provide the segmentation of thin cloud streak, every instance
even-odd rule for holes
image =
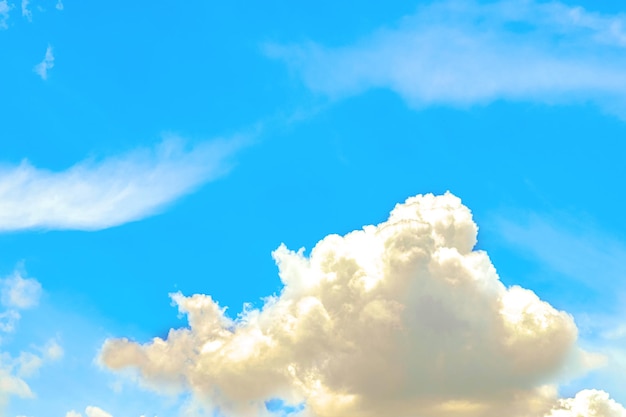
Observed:
[[[501,218],[496,219],[495,225],[501,237],[511,246],[523,251],[552,270],[574,279],[593,289],[603,289],[614,294],[615,287],[626,279],[626,265],[622,262],[626,257],[626,245],[614,238],[578,225],[567,226],[548,217],[532,214],[526,218],[517,220]]]
[[[85,160],[60,173],[34,167],[27,160],[16,166],[0,167],[0,232],[5,232],[33,229],[99,230],[138,220],[157,213],[177,199],[193,191],[203,184],[228,172],[230,167],[229,158],[246,143],[245,139],[237,138],[230,140],[223,140],[201,143],[195,147],[185,148],[180,140],[170,138],[153,149],[141,149],[120,156],[97,160]]]
[[[267,56],[283,60],[299,74],[310,89],[335,99],[357,94],[373,88],[387,88],[397,93],[411,106],[417,108],[433,105],[464,106],[489,103],[500,99],[549,103],[594,102],[612,112],[626,114],[626,104],[623,97],[626,92],[626,75],[623,70],[626,63],[626,17],[619,15],[603,15],[556,2],[546,3],[518,0],[481,4],[474,1],[452,0],[421,7],[416,14],[403,20],[395,28],[384,28],[354,44],[340,47],[329,47],[313,43],[294,45],[264,45]]]

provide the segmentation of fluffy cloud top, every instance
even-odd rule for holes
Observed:
[[[308,257],[282,246],[273,253],[284,287],[280,295],[268,298],[262,310],[247,309],[234,321],[209,295],[171,295],[180,312],[188,316],[189,328],[171,329],[166,339],[156,338],[144,345],[125,339],[109,339],[102,348],[101,361],[112,370],[135,368],[147,385],[160,390],[191,390],[197,399],[227,416],[256,416],[269,414],[264,405],[267,400],[280,397],[288,404],[306,403],[302,416],[329,417],[363,417],[424,415],[435,416],[511,416],[544,415],[555,405],[558,376],[566,368],[584,370],[594,359],[576,347],[577,329],[571,316],[550,306],[531,291],[516,286],[507,288],[502,284],[486,252],[474,250],[478,231],[469,211],[453,194],[416,196],[395,207],[387,221],[343,236],[331,235],[319,242]]]
[[[36,228],[53,229],[98,230],[137,220],[156,213],[169,203],[192,191],[204,183],[225,173],[229,168],[227,160],[243,143],[239,140],[206,142],[189,149],[185,148],[179,141],[172,139],[164,142],[152,150],[143,149],[100,161],[88,160],[81,162],[62,172],[52,172],[34,167],[26,161],[17,166],[0,166],[0,232]]]
[[[328,47],[312,43],[300,45],[268,45],[265,50],[271,56],[285,60],[300,73],[308,86],[315,91],[335,97],[356,94],[370,88],[387,88],[396,92],[414,107],[438,104],[464,105],[489,102],[500,99],[541,101],[545,102],[596,101],[610,110],[626,115],[626,106],[623,99],[626,88],[626,75],[622,70],[626,62],[624,51],[626,47],[626,18],[622,15],[603,15],[557,2],[541,2],[530,0],[505,0],[483,3],[472,0],[447,0],[420,7],[415,15],[404,19],[396,27],[381,29],[372,35],[353,44],[341,47]]]
[[[594,390],[583,390],[573,398],[559,400],[557,405],[553,409],[547,417],[626,417],[626,409],[621,405],[610,399],[608,394],[602,391]]]

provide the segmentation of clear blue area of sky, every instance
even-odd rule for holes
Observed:
[[[0,276],[7,276],[21,261],[30,276],[38,278],[45,290],[42,311],[51,310],[49,318],[40,320],[41,311],[26,312],[11,349],[17,351],[60,320],[90,320],[102,327],[93,331],[93,342],[84,346],[84,357],[94,356],[104,335],[129,336],[143,341],[183,324],[167,296],[172,292],[211,294],[235,316],[245,301],[260,304],[261,298],[280,291],[281,285],[271,254],[283,241],[290,249],[312,248],[325,235],[345,232],[382,221],[394,205],[415,194],[453,192],[472,210],[480,229],[478,246],[489,253],[504,282],[526,286],[557,307],[572,311],[610,312],[607,292],[558,273],[499,234],[498,219],[522,217],[531,213],[570,221],[620,242],[626,241],[623,184],[626,173],[626,122],[591,103],[553,105],[502,100],[459,107],[442,105],[416,110],[391,91],[377,88],[336,102],[308,90],[299,77],[282,62],[263,53],[264,43],[297,44],[312,41],[331,46],[349,44],[416,11],[417,2],[318,2],[306,4],[274,0],[260,3],[187,1],[183,4],[112,0],[104,4],[67,0],[62,11],[54,10],[55,2],[31,1],[32,23],[21,17],[17,3],[0,38],[0,163],[12,166],[27,158],[36,167],[59,172],[88,157],[100,159],[158,143],[164,134],[175,133],[191,143],[256,131],[254,143],[239,153],[229,174],[174,202],[152,217],[97,232],[33,230],[0,234]],[[31,70],[43,57],[48,44],[54,49],[55,64],[44,81]],[[581,2],[596,12],[618,13],[617,2]],[[58,325],[62,339],[72,338],[71,324]],[[15,410],[35,410],[36,406],[15,399]],[[60,370],[42,371],[42,381],[51,380]],[[38,389],[45,399],[46,389],[41,382]]]

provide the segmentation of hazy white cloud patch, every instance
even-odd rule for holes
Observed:
[[[573,221],[566,222],[567,215],[560,215],[561,221],[557,221],[552,217],[532,213],[515,219],[499,217],[495,223],[495,228],[500,236],[511,246],[527,254],[549,268],[593,288],[605,289],[614,294],[618,284],[626,278],[626,265],[623,261],[626,257],[626,245],[618,240],[601,232],[595,231],[579,222]]]
[[[33,348],[34,352],[28,351],[21,351],[16,357],[0,349],[0,415],[11,397],[16,396],[22,398],[34,398],[35,394],[33,393],[26,380],[36,375],[41,367],[47,363],[60,360],[63,356],[63,350],[56,339],[52,338],[45,345]],[[7,333],[15,331],[17,322],[20,318],[20,310],[32,308],[38,304],[41,292],[41,286],[37,280],[23,277],[23,273],[16,270],[11,276],[0,280],[0,302],[6,310],[0,314],[0,331]],[[4,342],[0,338],[0,345]]]
[[[9,308],[22,309],[32,308],[38,304],[41,293],[41,285],[37,280],[30,278],[24,278],[20,272],[16,271],[11,276],[0,281],[1,290],[0,291],[2,305]]]
[[[63,0],[58,0],[55,6],[56,9],[58,10],[62,10],[64,9],[64,5],[62,1]]]
[[[21,3],[21,8],[22,16],[28,20],[30,22],[32,22],[32,12],[29,8],[29,4],[30,4],[29,0],[22,0]]]
[[[85,410],[85,415],[88,417],[113,417],[112,415],[102,409],[98,407],[92,406],[87,406]],[[65,417],[82,417],[84,416],[80,413],[73,410],[68,412],[67,412]]]
[[[49,45],[46,50],[45,56],[43,60],[38,64],[34,67],[33,71],[39,75],[43,80],[47,80],[48,76],[48,71],[52,69],[54,66],[55,59],[53,53],[53,48]]]
[[[126,339],[110,339],[103,345],[100,360],[112,370],[134,369],[146,386],[163,391],[188,391],[209,410],[228,416],[246,417],[272,415],[265,402],[279,398],[299,416],[315,417],[444,416],[544,416],[560,405],[556,391],[561,380],[602,365],[604,358],[584,351],[577,344],[578,330],[571,315],[552,307],[531,291],[518,286],[504,287],[486,252],[474,249],[478,232],[470,211],[453,194],[440,196],[426,195],[413,197],[395,207],[387,221],[342,236],[330,235],[319,242],[307,257],[302,250],[294,253],[282,245],[273,253],[284,287],[279,295],[267,298],[262,310],[247,307],[235,320],[226,316],[225,310],[208,295],[170,295],[181,313],[188,317],[189,328],[171,329],[167,337],[142,344]]]
[[[181,140],[173,138],[164,141],[153,149],[141,149],[121,155],[100,160],[94,159],[85,160],[63,171],[55,172],[37,168],[25,161],[18,165],[0,167],[0,232],[28,229],[55,229],[98,230],[142,219],[163,210],[166,205],[193,191],[203,184],[226,173],[231,166],[230,157],[244,145],[245,139],[218,140],[187,147]]]
[[[34,307],[38,304],[41,293],[41,285],[36,279],[28,278],[24,278],[23,268],[17,268],[10,276],[0,279],[0,304],[5,310],[0,313],[0,331],[6,333],[10,333],[14,331],[19,320],[21,318],[20,311]]]
[[[9,18],[10,11],[12,7],[8,4],[7,0],[0,0],[0,29],[8,29],[8,26],[7,22]]]
[[[406,18],[393,27],[383,28],[351,45],[328,46],[312,43],[293,45],[264,45],[269,56],[284,60],[299,73],[312,90],[336,98],[357,94],[372,88],[386,88],[396,92],[415,108],[443,104],[459,106],[490,102],[501,99],[534,101],[548,103],[594,101],[609,110],[626,114],[626,106],[623,98],[626,93],[626,17],[622,15],[605,15],[557,2],[541,2],[530,0],[505,0],[480,4],[471,0],[448,0],[420,7],[415,15]]]

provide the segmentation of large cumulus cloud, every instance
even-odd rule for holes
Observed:
[[[144,345],[125,339],[110,339],[102,346],[101,361],[112,370],[136,369],[144,383],[155,389],[173,391],[190,390],[198,400],[228,416],[257,416],[269,413],[263,404],[271,398],[280,398],[291,404],[305,403],[302,415],[319,417],[440,416],[538,416],[567,411],[556,400],[556,385],[564,372],[581,371],[592,366],[598,359],[576,347],[577,329],[572,317],[539,299],[533,292],[516,286],[505,288],[485,251],[476,250],[477,227],[468,208],[450,193],[440,196],[426,195],[413,197],[395,207],[386,222],[341,236],[331,234],[319,242],[308,257],[281,246],[273,253],[284,288],[278,296],[269,297],[261,310],[247,309],[235,319],[227,317],[223,308],[208,295],[171,295],[180,312],[188,316],[189,328],[171,329],[166,339],[156,338]]]

